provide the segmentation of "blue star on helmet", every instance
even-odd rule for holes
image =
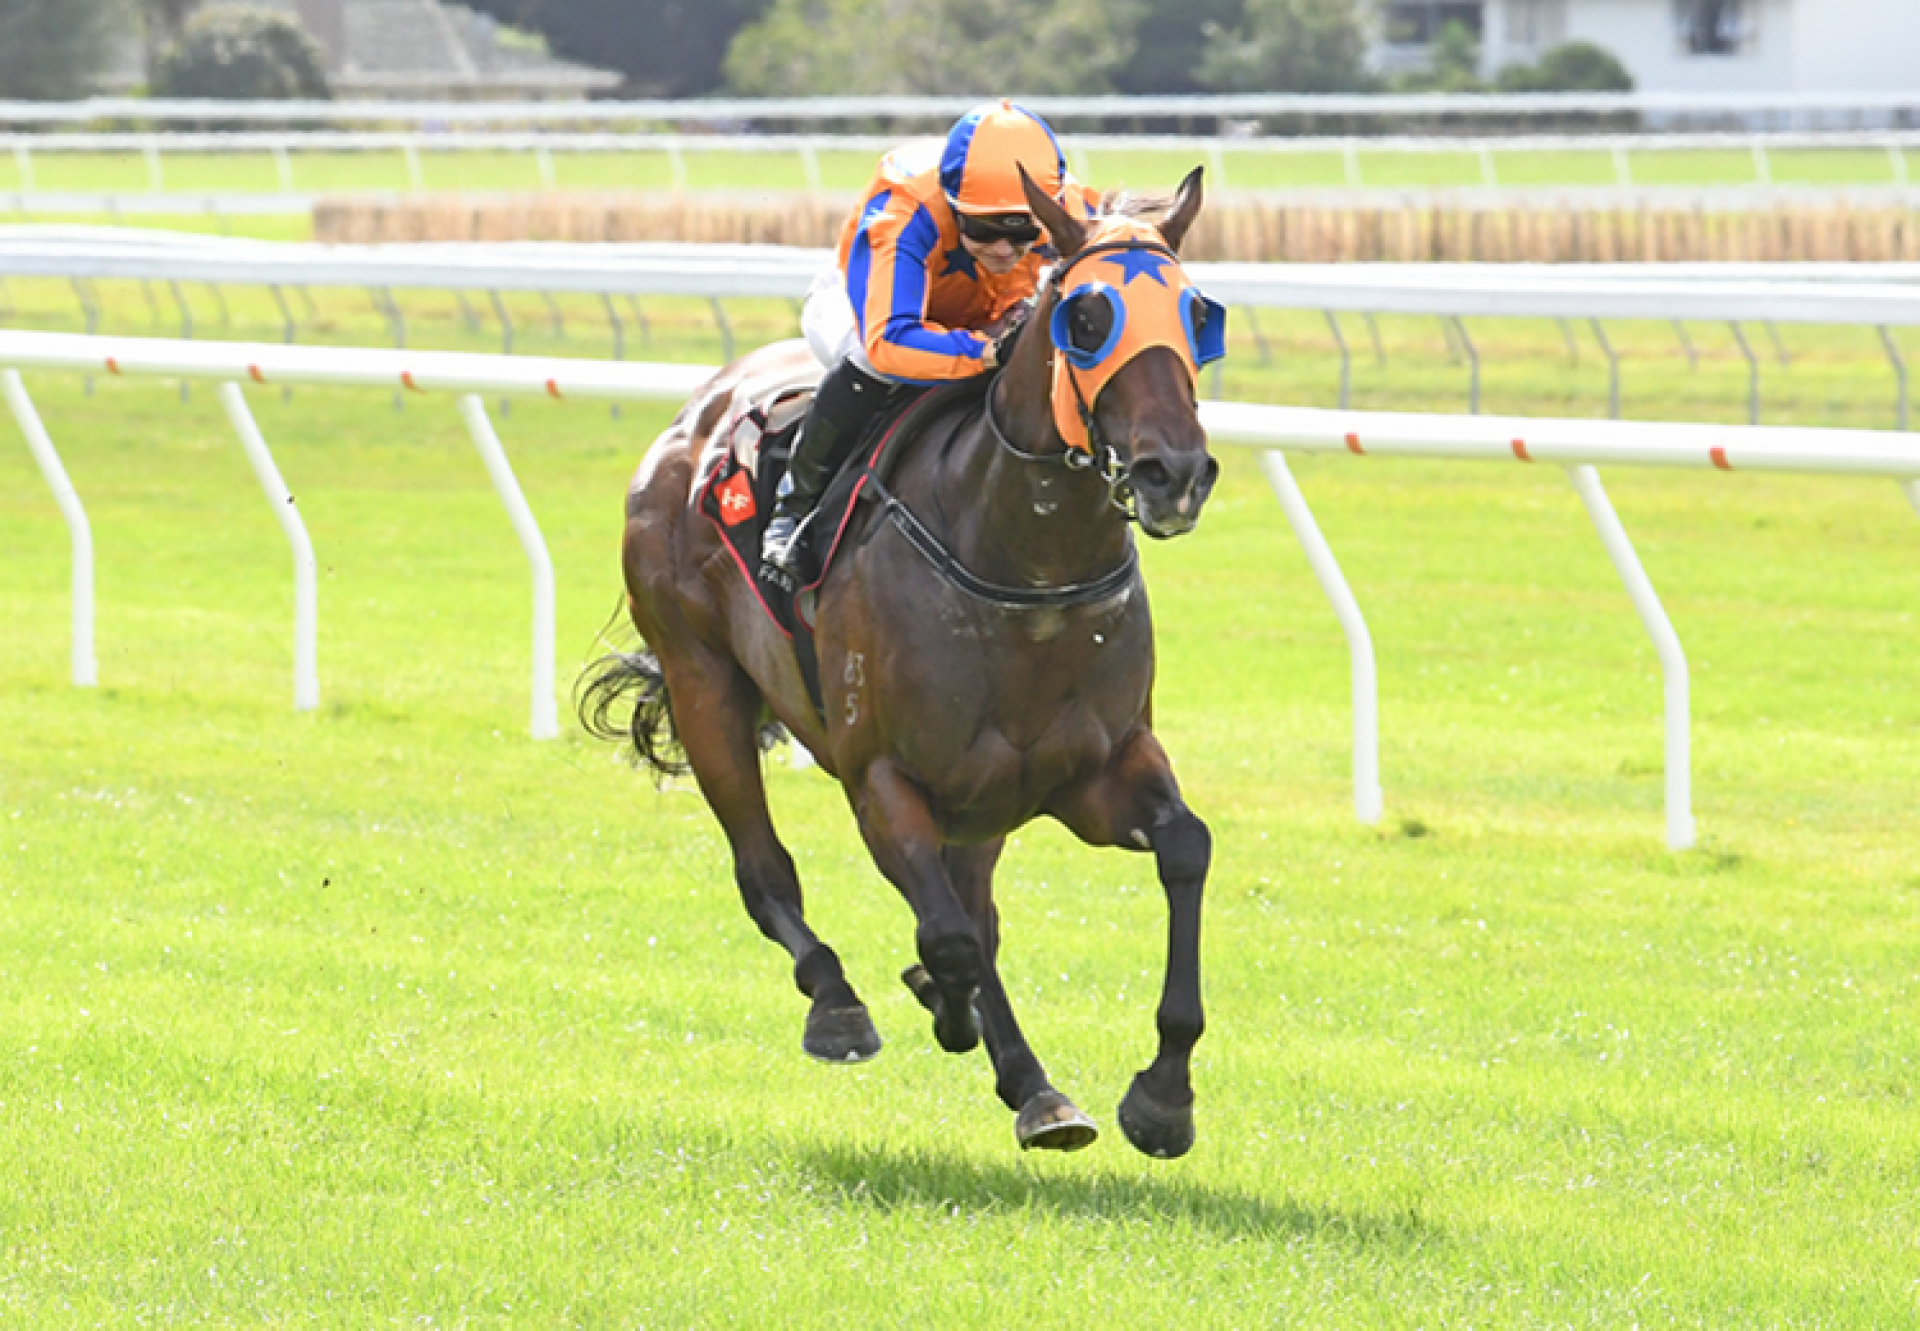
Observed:
[[[1119,267],[1125,274],[1122,285],[1130,284],[1134,278],[1143,275],[1151,277],[1163,287],[1168,285],[1160,270],[1172,262],[1167,255],[1150,250],[1129,248],[1105,255],[1105,261]]]
[[[974,258],[961,245],[944,252],[942,256],[945,266],[942,276],[960,271],[970,278],[978,279],[978,273]]]

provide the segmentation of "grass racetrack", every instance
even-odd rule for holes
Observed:
[[[29,382],[91,517],[98,547],[100,688],[67,683],[68,537],[13,426],[0,427],[0,1252],[0,1323],[701,1326],[1895,1327],[1920,1322],[1916,1251],[1920,728],[1920,522],[1891,482],[1609,470],[1603,475],[1693,662],[1697,852],[1662,848],[1660,690],[1653,654],[1566,481],[1555,469],[1303,459],[1294,468],[1369,617],[1380,658],[1386,823],[1364,829],[1350,815],[1347,651],[1250,455],[1223,449],[1225,476],[1198,534],[1145,552],[1160,634],[1159,729],[1216,844],[1204,942],[1210,1026],[1196,1056],[1200,1144],[1173,1165],[1134,1155],[1112,1109],[1152,1046],[1165,914],[1148,859],[1085,849],[1049,825],[1020,834],[1000,871],[1007,983],[1039,1055],[1106,1134],[1074,1157],[1020,1157],[982,1057],[943,1056],[896,972],[913,958],[910,913],[872,867],[830,782],[770,760],[771,793],[821,933],[838,947],[889,1045],[872,1065],[829,1069],[799,1053],[804,1001],[736,901],[722,837],[689,785],[658,792],[572,726],[552,744],[526,739],[527,577],[520,551],[448,400],[312,391],[250,395],[320,554],[322,710],[292,713],[290,561],[211,392],[36,374]],[[617,597],[616,548],[625,480],[668,412],[526,402],[498,422],[558,567],[562,664],[586,658]],[[1871,334],[1787,331],[1795,366],[1770,372],[1769,419],[1885,426],[1892,392]],[[1742,419],[1745,372],[1717,342],[1697,375],[1658,329],[1626,334],[1629,415]],[[1593,414],[1606,390],[1593,356],[1570,368],[1550,326],[1487,333],[1489,409]],[[1390,325],[1391,366],[1360,365],[1360,404],[1462,409],[1463,374],[1413,322]],[[1322,327],[1271,320],[1272,369],[1238,341],[1227,394],[1327,402],[1332,370]],[[649,355],[711,359],[711,335],[659,302]],[[323,336],[377,341],[370,311],[323,303]],[[16,283],[15,299],[54,327],[58,291]],[[138,332],[142,307],[123,291],[108,326]],[[235,302],[238,331],[272,337],[264,314]]]

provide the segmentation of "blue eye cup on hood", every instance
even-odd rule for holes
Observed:
[[[1101,363],[1114,351],[1125,329],[1127,312],[1125,304],[1112,289],[1103,283],[1094,282],[1076,287],[1057,303],[1049,322],[1050,337],[1055,347],[1063,353],[1072,365],[1081,370],[1090,370]],[[1103,299],[1112,313],[1112,322],[1105,341],[1096,351],[1088,352],[1075,346],[1071,337],[1071,316],[1075,304],[1079,299]]]
[[[1196,366],[1203,366],[1223,358],[1226,353],[1226,307],[1203,295],[1196,288],[1188,287],[1181,292],[1181,309],[1182,319]]]

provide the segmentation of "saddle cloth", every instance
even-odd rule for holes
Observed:
[[[956,387],[977,392],[981,385],[970,380],[942,388],[904,387],[877,413],[826,492],[804,532],[802,567],[811,572],[795,592],[757,576],[761,535],[771,515],[778,485],[812,394],[812,387],[780,386],[753,397],[722,425],[704,480],[696,484],[698,509],[712,522],[740,572],[771,619],[793,643],[802,674],[817,712],[822,706],[813,641],[812,613],[818,591],[830,574],[869,476],[885,479],[912,430],[901,427],[956,399]]]

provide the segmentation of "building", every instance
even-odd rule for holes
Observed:
[[[1920,88],[1920,0],[1411,0],[1385,0],[1377,4],[1379,41],[1373,61],[1386,72],[1420,64],[1430,43],[1447,22],[1461,22],[1480,39],[1483,74],[1490,78],[1504,65],[1530,62],[1555,45],[1574,40],[1596,43],[1620,59],[1643,92],[1762,93],[1906,92]]]
[[[440,0],[245,0],[250,4],[296,16],[325,54],[330,87],[339,98],[506,100],[578,99],[617,88],[621,75],[555,58],[486,15]],[[108,83],[124,90],[145,83],[144,55],[137,38],[130,36]]]

